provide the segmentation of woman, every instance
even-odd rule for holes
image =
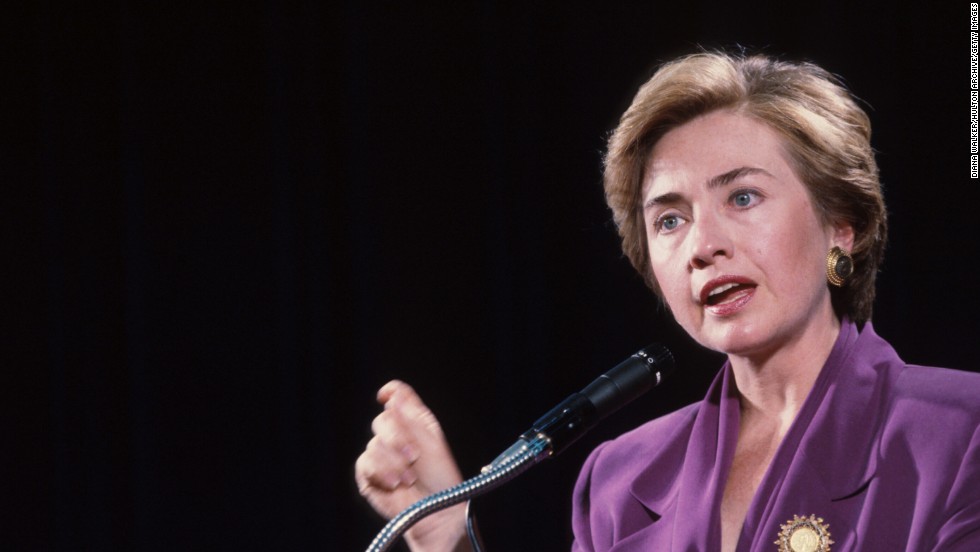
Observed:
[[[980,550],[980,376],[905,365],[870,326],[875,278],[885,244],[886,219],[866,115],[833,76],[813,65],[704,52],[666,64],[641,89],[610,139],[605,172],[606,195],[630,261],[667,305],[680,325],[703,346],[726,353],[729,358],[703,401],[656,420],[597,448],[587,460],[575,488],[573,520],[576,550]],[[360,492],[387,518],[420,497],[461,480],[436,420],[407,385],[393,381],[378,393],[385,410],[373,423],[375,435],[356,465]],[[423,521],[406,536],[413,550],[465,549],[462,512],[459,507]]]

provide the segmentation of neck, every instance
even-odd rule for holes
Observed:
[[[770,351],[744,356],[728,355],[739,393],[742,424],[755,423],[775,424],[774,429],[783,434],[795,418],[830,354],[840,331],[840,323],[831,310],[818,324],[810,324],[803,332]]]

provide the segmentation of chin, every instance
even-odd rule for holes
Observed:
[[[720,327],[716,326],[704,328],[696,340],[704,347],[727,355],[746,356],[762,353],[772,347],[771,340],[765,338],[758,328],[736,324],[727,324]]]

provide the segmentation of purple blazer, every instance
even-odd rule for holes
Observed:
[[[778,449],[747,511],[737,551],[779,551],[776,541],[806,518],[833,542],[831,550],[980,551],[980,374],[906,365],[868,323],[859,331],[855,324],[845,321],[833,350],[798,415]],[[655,420],[598,447],[586,461],[575,488],[573,509],[574,551],[708,551],[720,549],[720,504],[736,444],[739,412],[732,371],[727,363],[701,402]]]

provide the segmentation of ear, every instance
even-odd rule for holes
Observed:
[[[853,252],[853,248],[855,236],[854,230],[852,225],[845,221],[838,221],[833,223],[831,229],[831,247],[838,246],[849,252]]]

